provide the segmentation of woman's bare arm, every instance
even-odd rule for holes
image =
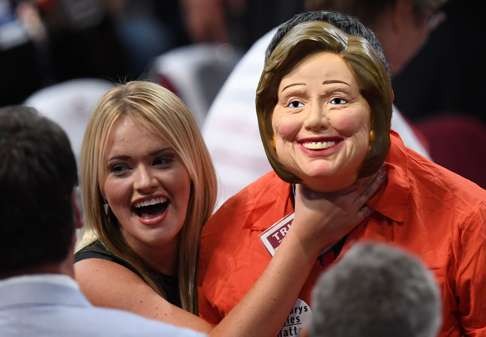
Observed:
[[[126,267],[111,261],[94,258],[89,258],[75,263],[75,277],[79,284],[82,291],[94,306],[98,306],[114,308],[129,311],[140,315],[150,319],[153,319],[207,333],[211,330],[211,325],[204,320],[170,303],[156,292],[137,275]]]

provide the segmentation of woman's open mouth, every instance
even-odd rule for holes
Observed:
[[[156,198],[148,199],[135,203],[132,207],[133,212],[142,219],[147,221],[158,220],[158,218],[165,214],[165,212],[170,204],[169,199],[162,197],[158,197]]]

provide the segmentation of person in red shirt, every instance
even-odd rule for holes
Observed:
[[[278,336],[297,336],[312,311],[310,293],[317,278],[356,242],[366,239],[394,244],[419,256],[434,273],[440,289],[443,308],[443,322],[439,336],[486,336],[486,233],[486,192],[475,184],[445,169],[405,147],[398,134],[390,130],[393,93],[385,63],[365,39],[350,35],[306,13],[292,19],[280,27],[268,48],[263,72],[258,86],[256,104],[260,131],[267,156],[275,172],[270,172],[227,201],[210,219],[203,229],[199,264],[199,314],[212,323],[218,322],[237,304],[264,270],[299,210],[294,213],[294,199],[298,200],[302,186],[311,191],[314,200],[330,198],[348,193],[383,169],[387,172],[387,183],[367,204],[374,212],[346,236],[321,253]]]

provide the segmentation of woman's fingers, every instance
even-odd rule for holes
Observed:
[[[295,216],[291,231],[301,239],[313,252],[316,247],[320,250],[327,245],[335,243],[341,238],[362,222],[373,213],[373,210],[366,205],[368,201],[380,188],[386,180],[386,170],[381,170],[373,176],[361,179],[357,183],[345,190],[331,193],[316,192],[305,186],[301,185],[296,185],[295,205]]]
[[[367,203],[370,198],[377,192],[386,180],[386,170],[382,169],[376,175],[370,179],[367,179],[366,183],[361,186],[357,195],[353,203],[355,207],[360,208]]]
[[[358,221],[360,222],[364,220],[368,217],[373,213],[373,209],[370,208],[366,206],[363,206],[358,210],[357,215]]]
[[[375,175],[368,177],[362,178],[357,181],[351,186],[341,191],[329,192],[321,192],[315,191],[304,185],[297,185],[297,193],[296,198],[300,195],[301,201],[311,205],[315,202],[317,204],[327,201],[345,210],[351,211],[355,211],[362,207],[379,189],[386,180],[386,169],[382,167]]]

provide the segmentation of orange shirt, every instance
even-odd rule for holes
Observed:
[[[437,165],[406,148],[398,136],[392,132],[392,144],[385,162],[388,172],[387,183],[367,205],[376,211],[367,221],[354,229],[347,237],[338,255],[331,250],[318,260],[298,298],[310,304],[310,293],[317,277],[358,240],[375,240],[395,244],[419,256],[435,274],[440,288],[443,302],[443,324],[439,337],[458,337],[462,335],[478,337],[486,337],[486,191],[473,183]],[[203,230],[200,254],[199,277],[199,305],[200,315],[212,323],[217,323],[235,306],[258,278],[268,263],[271,257],[260,240],[261,233],[270,226],[293,211],[290,185],[271,172],[250,185],[225,203],[211,218]]]

